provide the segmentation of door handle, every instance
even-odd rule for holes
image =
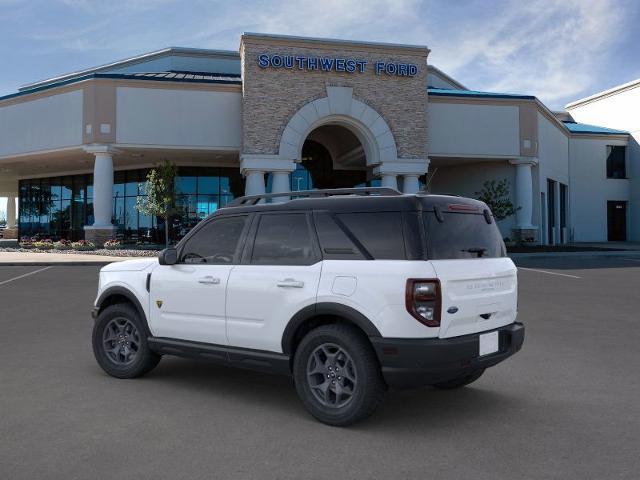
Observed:
[[[216,284],[214,285],[220,284],[220,280],[219,278],[215,278],[212,276],[206,276],[199,279],[198,278],[198,283],[205,284]]]
[[[290,278],[286,278],[286,279],[276,282],[278,287],[289,288],[303,288],[304,286],[304,282],[302,281],[298,281],[294,279]]]

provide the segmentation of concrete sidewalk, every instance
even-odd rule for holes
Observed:
[[[87,254],[72,254],[50,253],[22,252],[0,252],[0,266],[13,266],[17,265],[30,266],[42,266],[55,265],[64,266],[93,265],[104,265],[109,263],[122,261],[134,258],[143,258],[141,257],[123,257]]]

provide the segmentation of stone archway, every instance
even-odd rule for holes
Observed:
[[[348,129],[358,138],[364,150],[367,166],[373,166],[388,162],[396,162],[398,157],[396,143],[392,133],[387,123],[382,116],[369,106],[353,97],[353,89],[349,87],[341,87],[327,86],[327,97],[317,99],[306,104],[293,115],[287,124],[281,136],[278,157],[300,163],[303,145],[309,134],[316,129],[324,125],[338,125]]]

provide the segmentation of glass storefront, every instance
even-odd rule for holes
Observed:
[[[21,180],[19,187],[19,222],[20,236],[76,240],[84,238],[84,226],[93,224],[93,175],[74,175],[59,177]],[[177,214],[173,216],[170,232],[171,239],[177,241],[202,219],[244,192],[244,182],[238,168],[180,167],[175,181]],[[126,243],[164,244],[164,219],[140,214],[135,207],[138,197],[144,196],[144,184],[148,170],[115,171],[113,193],[113,223],[116,228],[116,237]]]

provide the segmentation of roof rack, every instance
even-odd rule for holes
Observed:
[[[385,187],[368,187],[364,188],[341,188],[335,189],[313,190],[296,191],[276,193],[264,194],[239,197],[226,205],[225,208],[232,207],[256,205],[259,201],[282,197],[299,197],[318,198],[334,196],[345,196],[349,195],[358,196],[368,196],[372,195],[385,196],[399,196],[403,194],[396,189]]]

